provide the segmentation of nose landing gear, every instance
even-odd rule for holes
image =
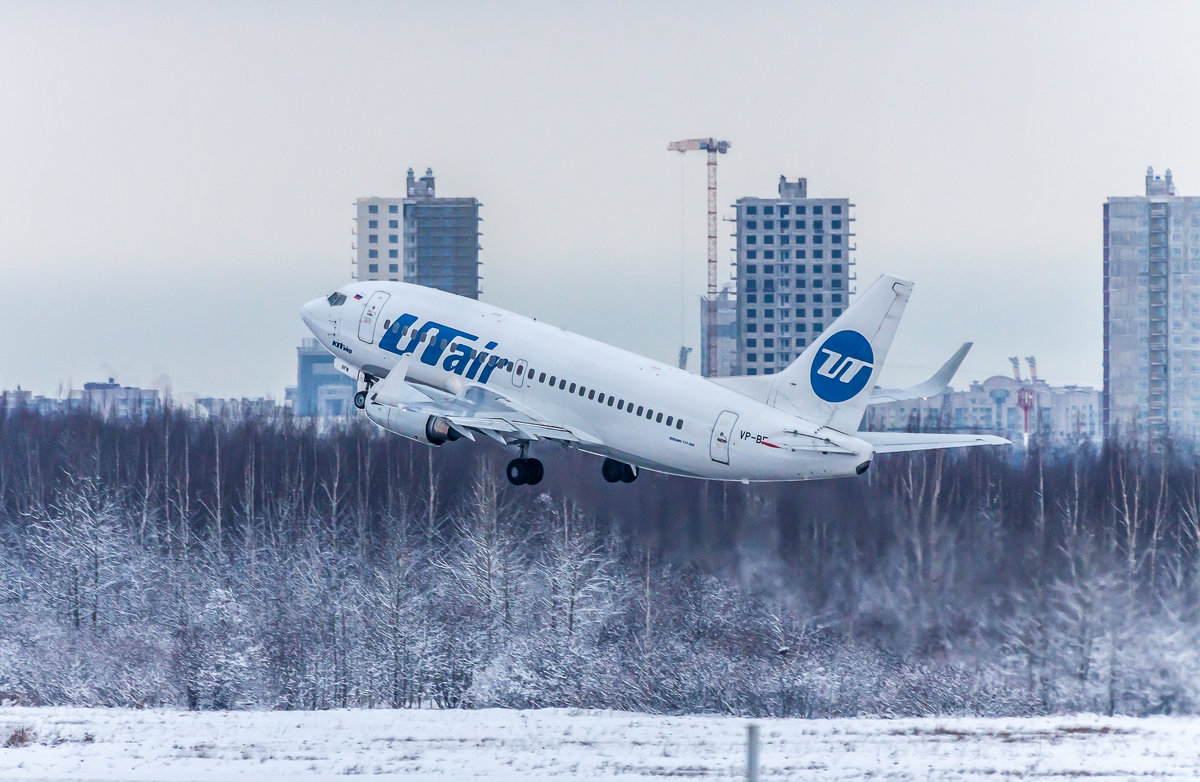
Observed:
[[[618,482],[629,483],[633,482],[638,476],[638,471],[636,467],[607,457],[602,464],[602,475],[607,482],[614,483]]]
[[[368,394],[372,387],[375,381],[371,376],[365,376],[365,388],[358,391],[354,396],[353,400],[356,408],[360,410],[364,409],[366,405]]]

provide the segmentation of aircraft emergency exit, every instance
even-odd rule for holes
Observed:
[[[787,367],[777,374],[708,379],[472,299],[402,282],[355,282],[303,306],[302,319],[335,358],[336,367],[359,382],[355,403],[373,422],[394,433],[430,445],[486,437],[518,450],[506,471],[511,484],[538,484],[545,467],[530,451],[552,442],[603,457],[602,476],[609,482],[632,482],[641,469],[697,478],[740,481],[786,481],[852,476],[866,471],[877,453],[1009,443],[1002,438],[987,435],[884,433],[857,430],[868,403],[931,396],[944,390],[971,345],[966,343],[933,377],[909,389],[874,388],[913,285],[887,274],[876,281]]]

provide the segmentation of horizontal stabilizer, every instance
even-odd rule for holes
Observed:
[[[969,434],[913,433],[859,431],[855,436],[873,446],[876,453],[889,453],[990,445],[1011,445],[1011,441],[998,436]]]
[[[923,399],[941,394],[947,390],[950,383],[974,343],[968,342],[963,344],[937,372],[923,382],[906,388],[892,389],[877,388],[871,395],[868,404],[870,405],[915,399]]]

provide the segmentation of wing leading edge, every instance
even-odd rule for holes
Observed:
[[[403,359],[384,379],[376,383],[369,397],[371,403],[444,419],[468,439],[475,440],[471,432],[477,432],[500,442],[549,440],[589,446],[604,445],[600,439],[577,427],[556,424],[533,410],[491,389],[476,385],[469,386],[458,396],[436,389],[406,381],[407,361]]]

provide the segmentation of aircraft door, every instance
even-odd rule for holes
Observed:
[[[359,326],[359,339],[365,343],[370,344],[374,342],[374,334],[383,306],[390,297],[389,293],[378,291],[371,295],[364,307]]]
[[[729,465],[729,443],[733,436],[734,427],[738,418],[738,414],[727,410],[720,414],[714,426],[710,446],[710,455],[713,461]]]
[[[513,385],[519,388],[523,387],[527,370],[527,364],[526,360],[522,359],[515,364],[511,377]]]

